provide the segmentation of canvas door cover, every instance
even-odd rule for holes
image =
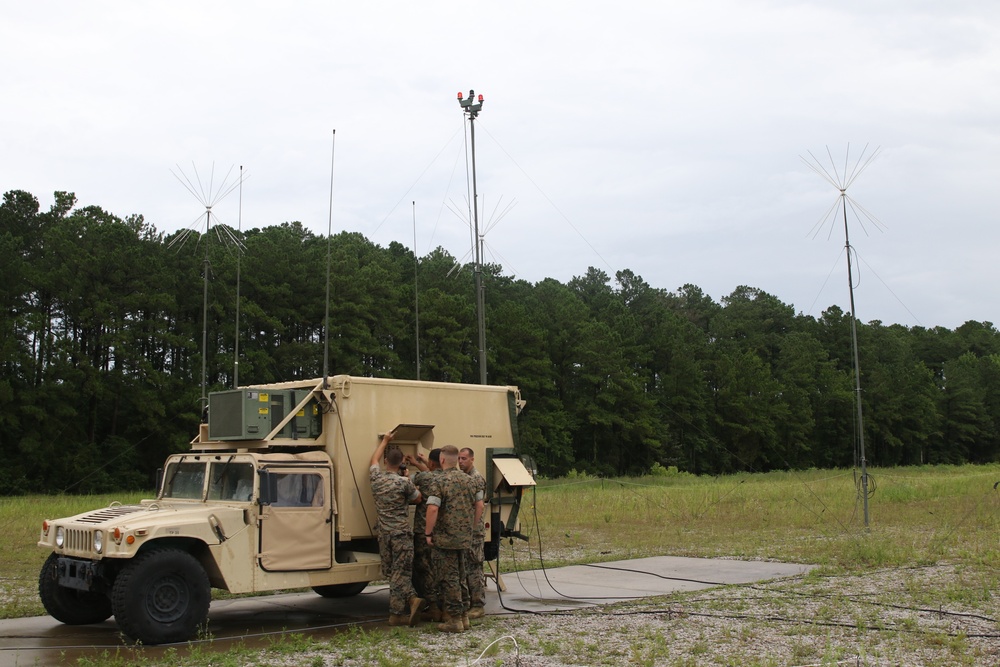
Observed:
[[[330,470],[325,467],[268,467],[269,472],[277,477],[277,498],[269,505],[263,506],[261,511],[259,560],[262,569],[269,571],[294,571],[328,569],[333,565],[333,524],[331,506],[332,491]]]

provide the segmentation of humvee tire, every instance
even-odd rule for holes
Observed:
[[[55,553],[51,553],[42,566],[39,577],[39,595],[45,609],[56,620],[69,625],[82,625],[99,623],[109,618],[112,614],[112,604],[108,596],[101,593],[83,591],[65,587],[58,584],[56,569],[59,556]]]
[[[356,582],[352,583],[337,584],[313,587],[314,592],[326,598],[336,598],[351,597],[360,594],[367,586],[369,582]]]
[[[115,581],[112,597],[112,605],[117,624],[125,635],[141,643],[150,645],[186,641],[195,637],[198,630],[206,622],[210,601],[210,585],[207,575],[199,562],[188,552],[171,548],[163,549],[155,548],[139,554],[122,568]]]

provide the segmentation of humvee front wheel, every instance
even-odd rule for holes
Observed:
[[[189,553],[175,549],[152,549],[138,555],[122,569],[115,581],[112,597],[112,605],[116,621],[124,634],[144,644],[159,644],[185,641],[194,637],[199,627],[206,622],[210,600],[210,586],[208,578],[200,563]]]
[[[352,583],[338,584],[312,587],[315,593],[327,598],[336,598],[351,597],[360,594],[367,586],[369,582],[356,582]]]
[[[99,623],[112,616],[112,604],[110,599],[102,593],[77,590],[59,585],[57,577],[57,554],[53,553],[45,561],[39,575],[39,595],[42,603],[48,613],[57,620],[67,625],[81,625]]]

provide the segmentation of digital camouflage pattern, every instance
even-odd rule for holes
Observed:
[[[456,467],[441,472],[437,479],[437,491],[427,502],[438,505],[439,509],[433,537],[433,557],[434,571],[437,581],[437,591],[439,603],[453,618],[462,616],[470,607],[466,560],[472,533],[476,492],[472,479]]]
[[[416,593],[412,581],[412,571],[414,554],[413,535],[409,521],[408,510],[409,502],[417,497],[419,491],[409,479],[395,473],[384,471],[376,464],[370,467],[370,481],[378,516],[378,535],[383,575],[390,581],[390,614],[405,615],[409,613],[408,602]]]
[[[433,604],[437,604],[437,592],[436,577],[433,562],[433,547],[427,544],[426,538],[421,534],[413,536],[413,547],[412,582],[418,596]]]
[[[474,483],[476,494],[475,501],[485,501],[486,495],[486,481],[484,476],[473,466],[467,474]],[[480,536],[480,543],[485,534],[485,519],[486,513],[485,508],[477,524],[473,526],[473,534]]]
[[[402,531],[412,535],[408,512],[408,503],[417,497],[418,492],[412,481],[395,473],[383,471],[378,465],[370,466],[370,478],[372,493],[376,506],[380,532],[391,533]]]
[[[472,539],[466,556],[467,583],[472,606],[484,607],[486,603],[486,584],[483,570],[485,529],[485,517],[486,513],[485,507],[477,524],[473,526]],[[475,500],[485,500],[486,482],[484,476],[473,466],[468,473],[469,478],[473,481],[476,492]]]
[[[486,590],[485,575],[483,570],[484,554],[484,544],[482,540],[474,541],[470,549],[466,549],[467,575],[467,583],[472,607],[485,607],[486,601]]]
[[[442,471],[418,471],[412,477],[413,484],[421,492],[422,500],[416,507],[413,525],[413,532],[415,537],[423,537],[426,526],[426,500],[432,496],[436,495],[436,486],[435,482],[437,477]]]
[[[466,563],[467,549],[444,549],[433,547],[433,569],[437,577],[438,599],[443,610],[454,618],[459,618],[471,608],[471,601],[467,581],[468,580]]]
[[[425,500],[421,501],[417,506],[414,517],[413,539],[414,551],[412,573],[413,584],[419,596],[436,605],[437,599],[433,560],[433,547],[427,544],[425,537],[427,499],[436,493],[436,477],[441,471],[420,471],[413,475],[413,482]]]
[[[439,511],[434,530],[434,546],[443,549],[468,549],[472,536],[476,490],[472,479],[456,467],[441,472],[438,476],[436,493],[429,497],[428,502],[439,505]]]
[[[412,535],[408,533],[399,533],[387,534],[380,531],[379,538],[379,547],[383,574],[389,581],[390,594],[389,609],[392,614],[409,615],[409,600],[414,597],[418,597],[412,581],[412,572],[414,557],[414,547]]]

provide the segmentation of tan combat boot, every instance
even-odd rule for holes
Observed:
[[[468,613],[469,619],[474,620],[482,618],[485,616],[485,611],[484,607],[480,606],[473,606]]]
[[[461,619],[462,618],[452,618],[447,612],[443,612],[442,618],[443,622],[437,625],[438,630],[443,632],[458,633],[464,632],[465,628]]]
[[[388,623],[391,626],[400,626],[407,625],[408,621],[408,617],[400,614],[394,614],[390,613]]]
[[[408,625],[412,627],[416,625],[419,620],[420,612],[421,608],[424,606],[425,600],[418,597],[414,597],[410,599],[409,604],[410,613],[408,619]]]
[[[442,613],[440,609],[433,601],[428,608],[422,613],[422,620],[438,623],[442,621]]]

